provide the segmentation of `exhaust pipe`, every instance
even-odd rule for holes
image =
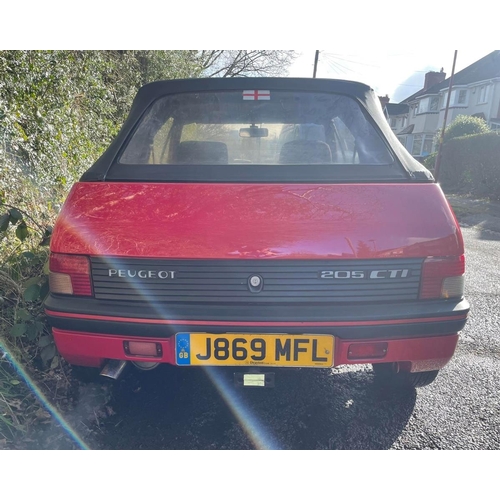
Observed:
[[[127,361],[123,360],[116,360],[112,359],[107,362],[103,368],[100,373],[101,376],[115,380],[117,380],[123,372],[127,365]]]

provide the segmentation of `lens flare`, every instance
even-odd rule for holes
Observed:
[[[57,423],[59,423],[62,428],[74,443],[81,449],[88,450],[88,446],[83,441],[76,432],[55,407],[51,404],[32,379],[22,367],[20,363],[16,361],[12,354],[2,342],[0,342],[0,350],[1,358],[5,359],[9,362],[16,372],[24,381],[26,385]]]

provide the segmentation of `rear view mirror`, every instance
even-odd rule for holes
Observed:
[[[242,137],[268,137],[268,129],[266,128],[260,128],[256,126],[252,126],[248,128],[241,128],[239,132],[239,136]]]

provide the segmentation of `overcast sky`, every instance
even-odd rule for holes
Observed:
[[[317,78],[336,78],[359,81],[371,85],[379,95],[389,95],[391,102],[399,102],[422,88],[426,71],[439,71],[442,67],[450,77],[455,49],[442,49],[438,47],[399,51],[384,51],[380,49],[346,50],[332,49],[320,51]],[[300,77],[312,77],[313,71],[315,50],[297,51],[301,54],[295,61],[289,71],[289,76]],[[458,50],[456,73],[464,68],[493,51],[495,49],[487,49],[471,48],[466,50]]]

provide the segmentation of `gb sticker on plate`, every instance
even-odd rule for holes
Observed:
[[[176,361],[177,365],[190,365],[190,333],[178,333],[176,336]]]

